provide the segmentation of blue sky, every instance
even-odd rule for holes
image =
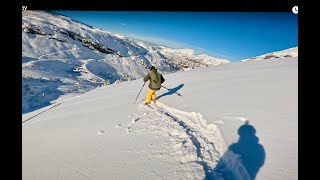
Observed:
[[[298,46],[298,16],[292,13],[260,12],[160,12],[144,12],[134,11],[130,12],[122,11],[54,11],[89,25],[114,33],[156,44],[176,48],[193,48],[198,54],[205,53],[215,57],[228,59],[232,61],[236,61],[271,52]]]

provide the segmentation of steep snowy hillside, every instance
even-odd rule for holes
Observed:
[[[148,88],[144,86],[137,104],[133,103],[143,83],[142,79],[101,87],[67,100],[59,100],[50,106],[22,115],[22,174],[23,180],[59,179],[78,180],[86,179],[105,180],[128,179],[132,180],[151,179],[176,180],[180,179],[191,180],[298,180],[298,59],[290,57],[280,61],[276,59],[232,63],[180,72],[165,75],[166,80],[163,85],[169,88],[169,92],[163,88],[156,92],[158,98],[157,103],[158,109],[151,108],[141,103],[147,92]],[[178,97],[175,92],[183,95]]]
[[[149,45],[139,41],[130,39],[120,35],[114,34],[95,28],[74,20],[68,17],[47,11],[22,11],[22,63],[23,87],[22,91],[23,95],[23,113],[29,112],[47,105],[58,97],[66,97],[60,95],[73,95],[85,92],[103,84],[106,85],[140,78],[146,75],[150,66],[154,65],[164,74],[200,67],[228,63],[227,59],[222,61],[206,55],[199,56],[194,54],[194,50],[177,50]],[[166,53],[174,51],[176,53]]]
[[[240,62],[251,61],[266,59],[282,58],[291,57],[298,57],[298,47],[293,47],[295,48],[290,48],[285,50],[274,52],[269,53],[265,54],[255,57],[247,59],[241,60],[240,61]]]

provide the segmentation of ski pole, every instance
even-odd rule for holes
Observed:
[[[170,91],[170,90],[162,85],[161,84],[162,87]],[[179,96],[183,96],[179,93],[175,92],[173,92],[179,95]]]
[[[134,102],[135,103],[143,88],[146,82],[145,81],[137,97]]]

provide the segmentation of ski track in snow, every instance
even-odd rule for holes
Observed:
[[[131,132],[156,134],[156,137],[161,136],[169,136],[171,143],[167,144],[161,148],[160,153],[175,159],[181,163],[179,168],[182,172],[172,173],[176,176],[169,179],[178,179],[185,176],[188,179],[224,179],[220,177],[213,171],[221,157],[226,150],[226,146],[222,136],[218,128],[215,124],[208,124],[207,122],[200,113],[192,112],[186,112],[173,108],[167,106],[157,101],[156,106],[147,106],[139,103],[139,111],[128,117],[134,120],[139,119],[138,123],[129,123],[126,129],[127,133],[133,133]]]
[[[65,162],[61,160],[59,160],[55,157],[51,155],[47,154],[44,153],[38,150],[34,149],[33,150],[38,153],[43,157],[48,160],[53,161],[53,162],[66,168],[71,170],[72,171],[85,177],[90,179],[94,180],[96,179],[88,175],[82,171],[75,168],[69,165]]]
[[[45,110],[38,113],[27,119],[23,121],[22,122],[22,126],[24,126],[31,122],[32,119],[38,116],[43,113],[44,113],[57,106],[61,104],[62,103],[58,103],[53,105],[52,106]]]
[[[61,101],[54,104],[52,104],[43,108],[43,110],[36,114],[32,116],[27,119],[22,121],[22,126],[24,126],[32,122],[33,122],[33,118],[34,118],[54,108],[64,103],[76,98],[78,98],[82,95],[79,95],[72,97]],[[92,89],[94,90],[90,90],[93,91],[97,89]]]
[[[157,158],[162,163],[168,165],[170,160],[174,159],[180,163],[178,169],[174,168],[170,174],[171,177],[163,177],[159,174],[153,172],[154,175],[161,179],[203,179],[212,180],[210,179],[221,180],[225,179],[224,174],[219,171],[215,170],[216,164],[220,161],[223,154],[228,153],[228,159],[223,159],[224,166],[231,170],[235,177],[242,180],[247,179],[247,173],[243,165],[233,153],[226,150],[226,146],[223,138],[218,128],[215,124],[208,124],[201,114],[196,112],[186,112],[167,106],[160,102],[149,106],[144,105],[142,100],[138,105],[140,110],[127,117],[131,120],[126,127],[117,123],[116,128],[125,129],[126,133],[144,133],[155,134],[156,138],[160,136],[170,137],[170,142],[165,142],[159,147],[150,151],[148,150],[142,150],[126,149],[121,151],[140,154],[142,158],[152,159]],[[91,179],[93,178],[80,171],[53,157],[44,154],[38,151],[42,156],[78,173]],[[30,123],[33,118],[48,111],[64,102],[62,101],[22,122],[22,126]],[[227,118],[235,118],[241,121],[246,121],[247,119],[243,117],[224,117]],[[103,134],[104,130],[99,130],[97,134]],[[80,97],[76,96],[65,101]],[[171,164],[172,168],[177,165]]]
[[[42,57],[49,55],[60,53],[64,52],[73,51],[82,51],[79,49],[67,49],[69,50],[64,50],[58,51],[51,53],[47,53],[42,55],[38,57],[38,59],[45,60],[50,60],[50,58],[48,59],[42,59]]]

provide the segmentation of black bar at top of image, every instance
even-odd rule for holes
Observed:
[[[229,12],[290,12],[293,6],[295,6],[298,4],[297,0],[286,1],[284,0],[259,0],[255,1],[241,0],[173,0],[148,0],[150,1],[142,0],[133,0],[129,1],[119,0],[89,0],[85,1],[73,0],[47,0],[43,1],[33,0],[26,0],[21,2],[21,6],[28,6],[28,10],[67,10],[110,11],[206,11]]]

